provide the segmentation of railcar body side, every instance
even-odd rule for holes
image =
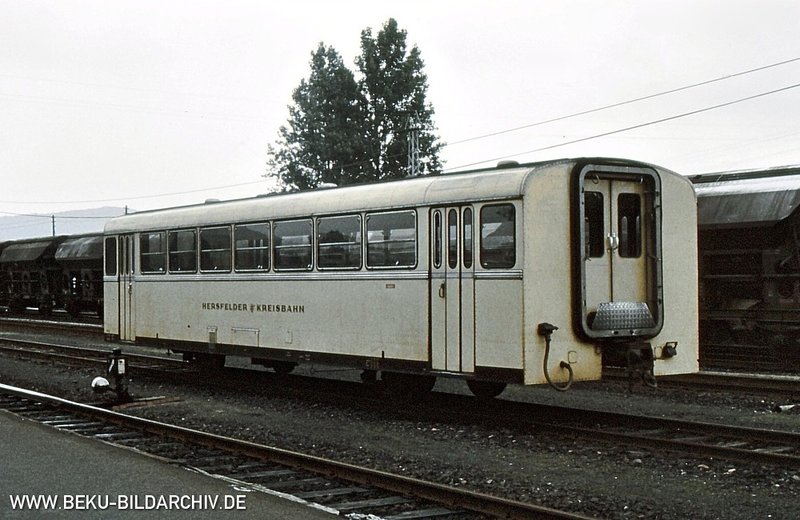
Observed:
[[[586,159],[557,161],[441,176],[210,204],[127,215],[109,221],[105,231],[105,334],[122,340],[161,345],[196,355],[240,355],[270,364],[312,362],[352,366],[367,370],[454,375],[475,380],[535,384],[600,378],[603,351],[637,352],[657,375],[697,371],[697,302],[695,198],[690,184],[680,176],[654,166],[622,160]],[[544,334],[542,324],[558,327]]]
[[[757,364],[765,368],[799,369],[800,365],[800,167],[784,167],[775,169],[704,174],[691,177],[698,197],[698,205],[703,344],[710,363],[719,363],[716,346],[736,344],[751,354],[744,360],[749,368]]]

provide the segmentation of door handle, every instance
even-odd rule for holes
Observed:
[[[440,298],[445,298],[446,296],[446,283],[444,282],[442,282],[439,288],[439,289],[438,293]]]
[[[129,282],[127,288],[129,296],[131,293],[132,295],[132,284],[133,283]]]
[[[619,238],[616,234],[616,233],[613,232],[608,235],[608,247],[609,251],[614,251],[618,249],[619,245]]]

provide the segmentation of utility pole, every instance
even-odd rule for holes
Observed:
[[[56,230],[55,215],[51,215],[52,231],[52,236],[55,237],[56,235]]]
[[[419,134],[419,122],[416,114],[414,114],[408,121],[406,128],[408,132],[408,149],[407,162],[408,176],[415,177],[422,174],[422,167],[420,163]]]

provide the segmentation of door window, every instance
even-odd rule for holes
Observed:
[[[619,256],[626,258],[638,258],[641,254],[641,199],[639,195],[634,193],[621,193],[618,197],[618,221],[619,243]]]
[[[606,233],[605,228],[604,196],[601,192],[587,191],[584,195],[584,223],[585,251],[587,256],[593,258],[599,258],[603,256],[605,251],[604,242]]]
[[[458,265],[458,260],[459,256],[458,251],[458,213],[454,208],[448,211],[448,267],[451,269],[455,269]]]

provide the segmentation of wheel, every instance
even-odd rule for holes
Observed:
[[[466,382],[471,392],[477,397],[487,399],[496,397],[503,392],[507,385],[506,383],[500,382],[469,379]]]
[[[297,365],[298,364],[293,362],[279,361],[275,361],[270,363],[270,365],[276,374],[281,375],[286,375],[292,372]]]
[[[71,300],[66,303],[66,310],[69,315],[73,318],[77,318],[80,313],[80,303]]]
[[[385,384],[385,388],[388,394],[392,397],[404,400],[418,399],[423,397],[430,393],[435,385],[436,381],[436,376],[420,374],[411,374],[385,371],[380,375]]]
[[[17,299],[12,299],[9,304],[8,309],[10,313],[15,314],[24,314],[26,307],[25,303],[21,300]]]
[[[223,355],[202,353],[195,353],[192,357],[192,363],[202,372],[208,372],[217,371],[223,369],[225,364],[225,356]]]

